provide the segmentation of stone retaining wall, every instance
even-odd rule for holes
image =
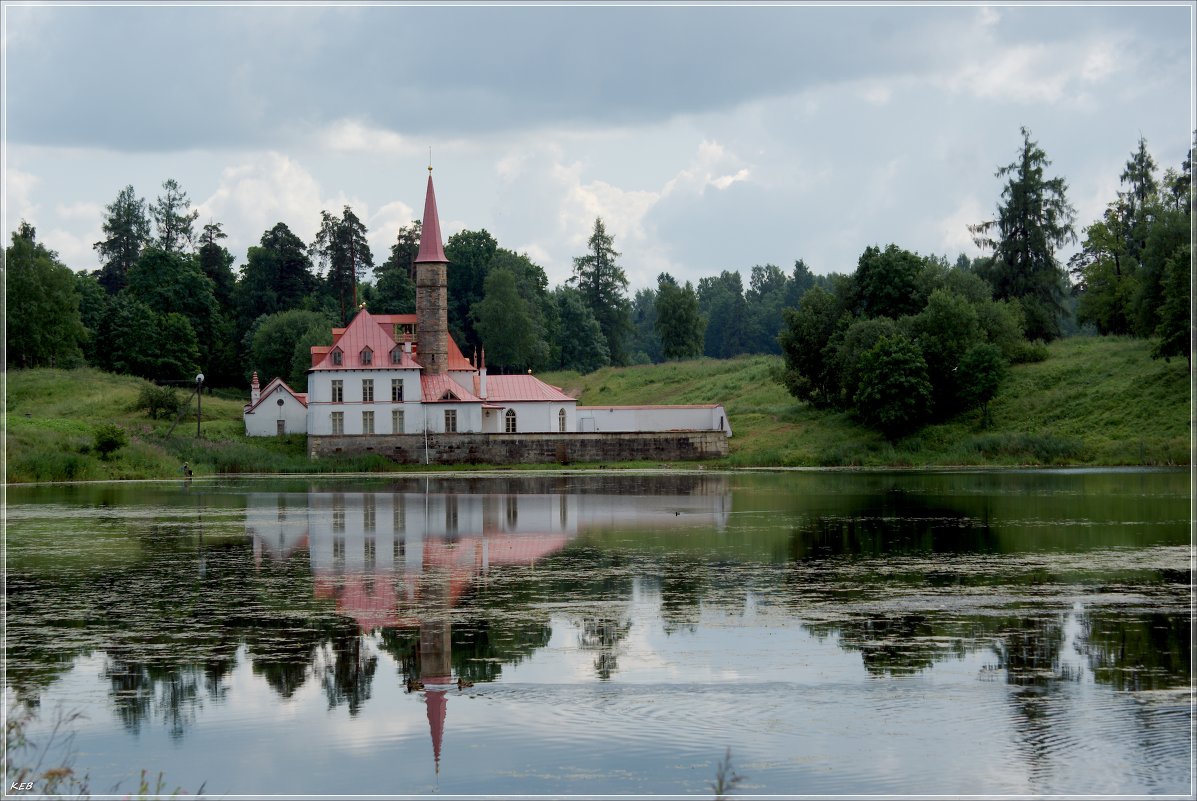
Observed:
[[[681,461],[719,458],[728,455],[727,436],[721,431],[675,431],[667,432],[542,434],[447,434],[435,433],[414,435],[372,435],[308,436],[308,452],[312,459],[337,453],[346,454],[376,453],[400,463],[469,464],[528,464],[620,461]]]

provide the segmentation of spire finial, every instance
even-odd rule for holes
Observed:
[[[429,163],[428,170],[431,174],[433,168],[432,165],[432,149],[429,145]]]

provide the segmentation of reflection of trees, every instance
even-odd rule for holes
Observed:
[[[355,631],[347,636],[337,637],[322,645],[318,653],[319,668],[317,668],[331,710],[341,703],[346,703],[351,716],[355,716],[365,701],[370,698],[372,681],[379,658],[364,646],[364,638]]]
[[[879,557],[929,553],[994,553],[999,547],[997,532],[990,528],[987,513],[976,516],[972,513],[929,501],[922,496],[891,489],[883,494],[841,500],[839,508],[816,514],[792,530],[789,543],[789,558],[796,561],[817,560],[836,556]]]
[[[661,581],[661,611],[666,635],[682,630],[695,631],[699,620],[702,600],[707,591],[706,565],[695,558],[670,555],[663,561]]]
[[[594,663],[596,673],[600,680],[609,680],[617,670],[617,647],[627,637],[631,627],[630,619],[621,620],[608,616],[583,618],[579,640],[579,645],[584,650],[597,652]]]
[[[491,617],[452,626],[452,661],[454,672],[460,677],[470,681],[493,681],[499,677],[503,665],[517,665],[538,649],[547,647],[553,631],[546,621],[522,620],[500,622]]]
[[[1097,611],[1086,614],[1082,621],[1087,633],[1083,649],[1096,681],[1109,684],[1120,690],[1153,690],[1186,686],[1190,678],[1192,669],[1192,630],[1189,621],[1180,615],[1155,612],[1137,613]]]
[[[114,710],[124,726],[132,733],[139,733],[143,722],[152,718],[159,718],[167,725],[172,738],[179,739],[194,720],[198,709],[202,708],[205,698],[211,698],[212,682],[206,682],[203,669],[196,666],[163,666],[126,661],[110,654],[106,662],[103,675],[110,681],[110,696]]]
[[[1023,686],[1044,685],[1058,680],[1076,678],[1061,666],[1060,653],[1064,640],[1062,621],[1057,618],[1042,618],[1022,617],[1000,620],[1002,632],[996,646],[999,668],[1004,670],[1008,684]]]
[[[926,669],[949,655],[961,655],[963,648],[959,640],[948,646],[936,635],[934,622],[923,614],[900,614],[896,615],[852,619],[839,626],[840,646],[847,650],[859,650],[865,667],[872,675],[911,675]]]

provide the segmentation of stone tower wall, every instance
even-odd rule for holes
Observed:
[[[425,375],[444,374],[447,370],[448,363],[447,290],[446,264],[441,263],[421,262],[416,264],[416,340],[418,344],[417,358],[423,367]]]

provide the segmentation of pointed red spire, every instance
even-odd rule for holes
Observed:
[[[421,237],[418,254],[414,263],[430,262],[435,263],[448,263],[443,249],[431,170],[429,166],[429,172],[424,213],[422,220]]]

